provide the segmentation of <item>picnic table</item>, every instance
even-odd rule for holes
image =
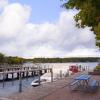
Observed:
[[[77,90],[88,91],[92,91],[96,90],[96,89],[98,86],[99,85],[97,81],[93,79],[91,79],[91,75],[87,75],[83,74],[85,75],[81,75],[74,78],[74,80],[70,85],[70,87],[74,87],[72,86],[77,87]]]
[[[83,75],[75,77],[75,80],[89,80],[91,77],[91,75]]]
[[[89,80],[91,77],[91,75],[82,75],[74,78],[76,79],[74,80],[78,80],[79,81],[81,86],[88,85],[89,84]]]
[[[79,90],[83,90],[81,91],[87,90],[89,86],[89,82],[91,77],[91,75],[82,75],[74,78],[76,79],[74,80],[78,80],[80,84],[77,86],[79,86]]]

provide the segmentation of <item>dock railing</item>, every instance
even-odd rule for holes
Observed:
[[[39,86],[41,81],[40,80],[41,74],[44,74],[46,72],[50,72],[51,74],[51,82],[53,82],[53,73],[52,68],[46,67],[44,68],[40,66],[42,65],[38,64],[37,63],[37,67],[36,69],[33,65],[33,67],[27,66],[29,67],[24,67],[21,65],[13,65],[15,66],[11,65],[10,67],[10,64],[8,68],[8,65],[4,65],[1,67],[0,68],[0,76],[2,76],[2,80],[1,78],[0,83],[2,83],[2,87],[4,88],[6,84],[7,80],[9,80],[9,75],[13,77],[10,77],[11,82],[12,80],[12,85],[14,85],[14,81],[15,79],[14,74],[16,73],[17,74],[16,79],[20,80],[19,81],[19,90],[18,88],[19,92],[22,92],[22,86],[23,86],[22,82],[22,78],[26,77],[27,81],[29,76],[30,77],[38,76],[39,80]],[[29,75],[29,71],[31,74],[32,75]]]

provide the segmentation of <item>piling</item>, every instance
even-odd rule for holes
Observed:
[[[19,71],[19,92],[22,92],[22,77],[21,77],[21,68],[20,68],[20,71]],[[20,66],[21,67],[21,66]]]
[[[53,69],[50,69],[51,75],[51,82],[53,82]]]
[[[39,85],[41,84],[40,77],[40,67],[39,65],[38,72],[38,73]]]
[[[14,73],[12,73],[12,85],[14,85]]]

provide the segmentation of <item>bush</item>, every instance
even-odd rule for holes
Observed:
[[[95,69],[100,69],[100,65],[99,65],[95,67],[97,68]]]

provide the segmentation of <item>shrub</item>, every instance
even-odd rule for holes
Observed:
[[[100,65],[99,65],[95,67],[97,68],[95,69],[100,69]]]

